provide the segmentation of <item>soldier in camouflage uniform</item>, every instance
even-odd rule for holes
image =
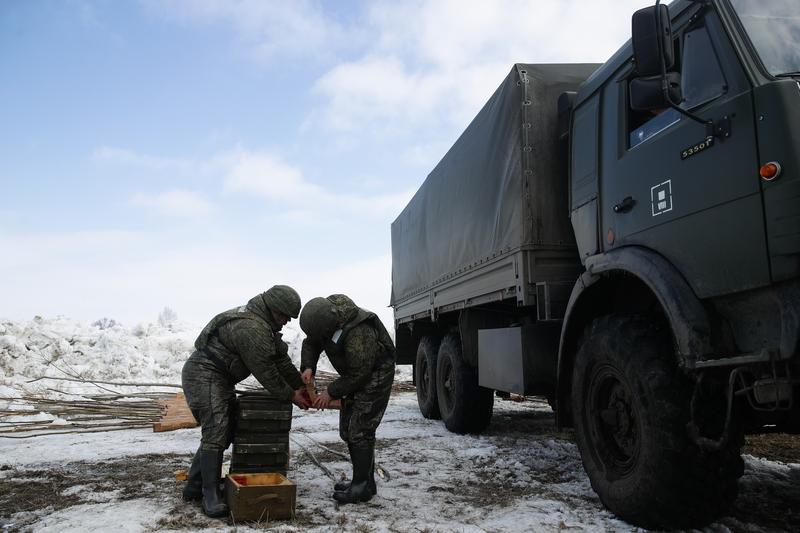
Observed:
[[[324,350],[339,375],[317,399],[313,406],[326,409],[332,399],[341,399],[339,435],[349,448],[353,470],[352,482],[338,482],[334,487],[334,498],[341,503],[356,503],[370,500],[377,492],[374,476],[374,456],[375,434],[388,403],[395,372],[395,347],[388,332],[375,314],[357,307],[346,295],[336,294],[325,298],[314,298],[305,305],[300,316],[300,325],[307,336],[302,345],[301,368],[303,379],[306,383],[312,383],[320,353]]]
[[[289,286],[277,285],[251,299],[246,305],[219,314],[203,329],[195,343],[196,349],[184,365],[182,372],[182,386],[190,409],[202,427],[201,444],[192,462],[183,496],[186,501],[202,500],[204,512],[211,517],[227,516],[228,509],[221,499],[219,487],[223,454],[232,439],[232,423],[235,406],[235,384],[252,375],[271,393],[304,409],[310,407],[303,394],[305,388],[299,372],[288,357],[288,346],[282,340],[279,331],[291,318],[297,318],[301,306],[299,295]]]

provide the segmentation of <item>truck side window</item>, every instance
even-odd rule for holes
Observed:
[[[720,66],[705,25],[686,31],[683,42],[683,54],[682,89],[684,100],[680,107],[690,109],[711,100],[725,93],[726,83]]]
[[[680,65],[683,100],[679,105],[685,109],[691,109],[719,97],[726,91],[727,85],[706,27],[702,26],[692,26],[683,34],[680,58]],[[680,113],[673,109],[666,109],[655,116],[643,118],[640,112],[637,121],[635,117],[628,123],[632,126],[629,135],[629,147],[632,148],[683,119]],[[632,115],[637,114],[629,110]]]

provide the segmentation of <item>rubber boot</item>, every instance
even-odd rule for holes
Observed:
[[[371,462],[368,477],[367,479],[368,483],[368,487],[370,491],[373,496],[377,494],[377,489],[375,481],[374,472],[375,461],[374,460],[374,443],[371,448]]]
[[[334,492],[343,492],[347,490],[351,486],[352,482],[351,480],[342,480],[334,484]]]
[[[374,485],[373,469],[374,455],[374,444],[363,446],[353,446],[351,450],[351,460],[353,464],[353,479],[351,485],[345,491],[335,492],[333,496],[339,503],[343,504],[365,502],[369,501],[374,495],[371,489],[371,485]]]
[[[373,460],[370,468],[370,472],[368,478],[368,483],[370,491],[374,497],[377,493],[377,489],[374,477],[374,452],[373,454]],[[334,486],[334,492],[343,492],[347,490],[351,486],[352,480],[343,480],[338,482]],[[352,447],[348,442],[348,448],[352,458]],[[374,450],[374,444],[373,447]]]
[[[202,480],[202,491],[203,495],[202,504],[203,510],[206,515],[212,518],[226,517],[229,511],[227,506],[223,501],[219,489],[223,452],[212,450],[202,450],[200,453],[200,460]]]
[[[187,502],[198,501],[202,500],[202,480],[200,462],[200,449],[198,449],[194,456],[189,470],[186,484],[183,490],[183,500]]]
[[[373,454],[373,458],[368,477],[368,485],[369,489],[373,496],[377,494],[377,489],[374,476],[374,452]],[[351,486],[352,480],[343,480],[338,482],[334,486],[334,492],[343,492],[347,490]],[[352,456],[352,448],[349,444],[348,447]]]
[[[338,482],[334,486],[334,492],[342,492],[348,490],[352,482],[351,480],[343,480]],[[352,454],[353,452],[352,447],[348,442],[348,448],[352,461]]]

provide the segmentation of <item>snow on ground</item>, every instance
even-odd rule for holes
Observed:
[[[584,473],[571,431],[556,431],[552,412],[543,401],[512,402],[496,399],[494,416],[488,430],[480,436],[460,436],[447,432],[441,422],[424,419],[417,408],[415,393],[394,393],[378,433],[376,460],[389,474],[389,480],[378,479],[378,496],[365,505],[335,507],[331,498],[332,482],[311,460],[309,451],[338,477],[350,474],[349,462],[333,452],[346,452],[338,437],[337,412],[294,411],[290,477],[297,485],[296,520],[278,523],[236,525],[236,530],[395,532],[557,531],[562,529],[588,531],[635,531],[603,508]],[[145,429],[0,440],[0,530],[49,531],[231,531],[231,524],[205,517],[198,506],[180,501],[181,482],[175,481],[174,472],[186,468],[199,441],[199,428],[158,434]],[[38,319],[25,324],[1,322],[0,331],[0,397],[33,387],[43,394],[76,393],[79,387],[95,393],[94,387],[67,382],[25,383],[44,374],[61,375],[59,370],[76,371],[96,379],[179,383],[180,366],[188,355],[198,330],[176,323],[125,328],[116,324],[102,328],[61,318]],[[707,531],[776,531],[797,528],[800,518],[793,515],[800,507],[800,465],[745,455],[746,467],[736,508]],[[288,329],[286,337],[297,356],[297,330]],[[11,407],[23,409],[18,401]]]
[[[295,411],[292,433],[292,468],[289,476],[298,486],[297,517],[295,521],[273,526],[289,531],[330,531],[333,525],[346,531],[528,531],[574,527],[590,531],[633,530],[601,508],[582,471],[574,444],[551,430],[552,417],[546,404],[501,402],[494,426],[486,435],[477,437],[453,436],[438,422],[421,418],[414,393],[395,394],[378,433],[377,461],[389,474],[390,480],[378,480],[379,496],[366,505],[336,508],[330,498],[332,482],[305,454],[308,449],[337,476],[350,475],[349,463],[318,446],[344,451],[338,437],[336,412]],[[64,483],[59,498],[74,498],[65,508],[42,508],[0,519],[7,526],[22,526],[37,531],[72,531],[105,530],[112,524],[124,531],[199,529],[227,530],[225,522],[207,519],[197,506],[180,502],[181,483],[172,478],[175,467],[186,467],[199,440],[198,428],[164,433],[153,433],[146,430],[41,437],[16,441],[0,440],[0,483],[22,483],[36,478],[50,484],[50,471],[58,471],[58,481],[73,478],[75,485]],[[154,468],[158,478],[139,489],[137,480],[117,477],[122,471]],[[99,474],[91,470],[111,471],[118,475],[110,486],[90,480]],[[119,462],[140,463],[138,468],[131,466],[101,466]],[[131,499],[123,493],[132,487],[139,497]]]

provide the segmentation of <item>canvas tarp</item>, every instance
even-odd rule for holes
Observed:
[[[508,252],[529,242],[566,238],[563,227],[567,229],[566,204],[566,169],[559,169],[563,174],[555,177],[557,152],[556,128],[558,95],[564,91],[573,90],[594,71],[597,65],[533,65],[517,64],[471,123],[431,173],[392,225],[392,305],[435,285],[441,278],[494,254]],[[548,227],[548,212],[564,213],[559,232]],[[559,179],[563,184],[554,189],[547,184]],[[564,202],[563,210],[553,208],[553,202]],[[557,188],[559,198],[551,197]]]

